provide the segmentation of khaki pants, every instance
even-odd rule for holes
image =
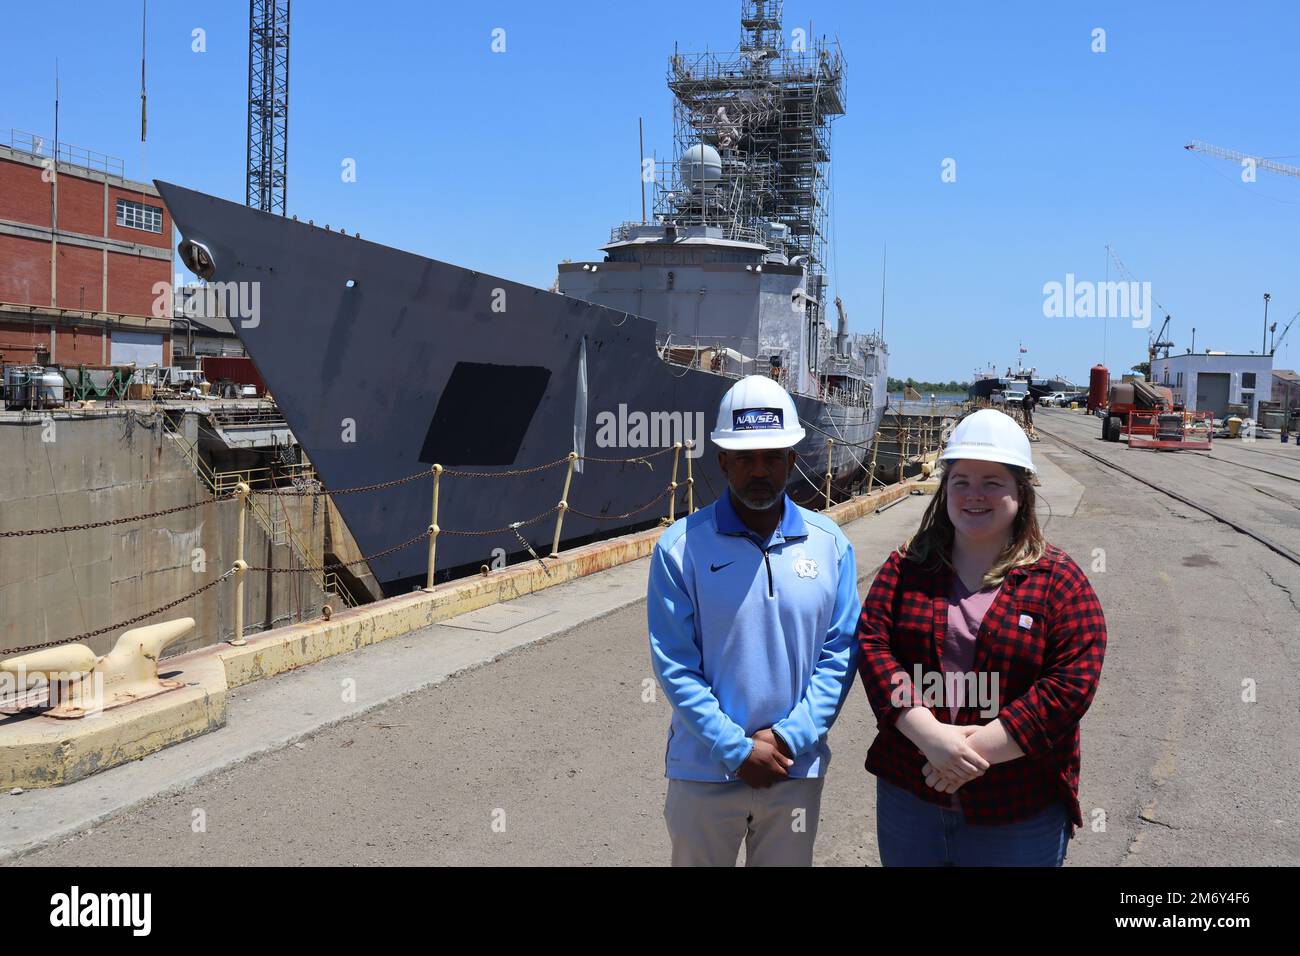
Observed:
[[[713,783],[669,779],[664,815],[672,843],[672,866],[735,866],[742,841],[746,849],[746,866],[811,866],[820,809],[823,778],[785,780],[766,788],[753,788],[743,782]]]

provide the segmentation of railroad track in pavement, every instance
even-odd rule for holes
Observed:
[[[1077,444],[1055,431],[1043,428],[1036,420],[1035,427],[1038,432],[1112,470],[1122,474],[1193,509],[1202,513],[1265,546],[1270,550],[1300,567],[1300,554],[1284,545],[1224,514],[1216,509],[1188,497],[1159,482],[1143,476]],[[1214,460],[1224,461],[1245,468],[1253,467],[1219,458]]]

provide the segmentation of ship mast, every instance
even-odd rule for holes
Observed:
[[[726,239],[766,245],[770,261],[799,266],[803,273],[801,295],[809,349],[804,355],[806,370],[816,376],[826,360],[837,358],[835,340],[826,321],[828,213],[831,122],[845,112],[844,61],[838,41],[814,40],[803,28],[793,31],[788,49],[782,28],[783,0],[741,0],[741,42],[731,54],[673,52],[666,81],[674,96],[674,162],[660,164],[653,215],[677,234],[699,230]]]
[[[809,276],[808,296],[819,309],[824,301],[831,121],[845,112],[843,56],[837,41],[814,40],[799,29],[789,49],[784,44],[781,0],[741,0],[741,42],[733,54],[673,53],[667,82],[674,95],[674,150],[677,161],[661,165],[654,210],[657,219],[680,226],[705,225],[722,228],[725,238],[762,242],[787,261],[804,263]]]

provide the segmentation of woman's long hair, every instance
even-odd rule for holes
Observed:
[[[983,577],[982,588],[992,587],[1000,584],[1011,568],[1035,563],[1042,557],[1046,544],[1036,518],[1036,500],[1032,473],[1018,466],[1006,465],[1014,477],[1019,499],[1019,508],[1012,525],[1010,542]],[[942,462],[939,486],[916,532],[903,547],[906,559],[935,570],[941,564],[952,569],[952,550],[955,532],[947,507],[947,484],[952,470]]]

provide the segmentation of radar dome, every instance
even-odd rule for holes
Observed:
[[[720,155],[714,147],[706,144],[697,144],[684,151],[679,163],[683,179],[691,185],[698,186],[703,178],[705,185],[718,184],[722,177],[722,163]]]

